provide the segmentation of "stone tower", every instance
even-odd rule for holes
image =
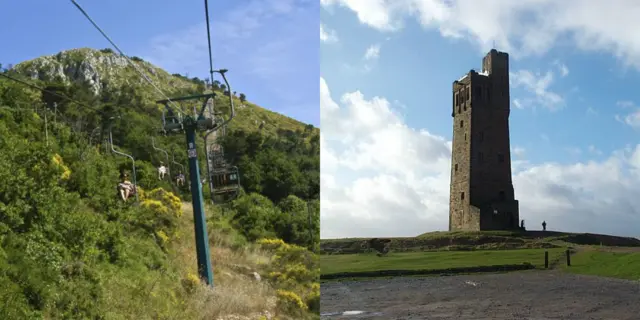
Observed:
[[[482,72],[471,71],[453,83],[453,131],[450,197],[449,230],[509,230],[518,228],[519,218],[519,204],[515,199],[512,181],[509,130],[510,101],[509,84],[509,67],[508,54],[493,49],[483,58]]]

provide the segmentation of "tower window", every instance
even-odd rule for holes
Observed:
[[[478,161],[479,163],[483,163],[484,161],[484,156],[483,152],[479,152],[478,155]]]
[[[455,164],[454,167],[454,171],[457,172],[458,170],[458,164]]]
[[[504,154],[500,153],[498,155],[498,160],[501,164],[502,163],[505,161],[505,157]]]
[[[461,108],[459,104],[458,107],[458,113],[461,113]]]
[[[458,95],[456,94],[455,96],[455,100],[454,105],[458,105]]]
[[[467,139],[467,133],[465,133],[464,138],[465,142]]]
[[[471,92],[470,86],[468,90],[466,90],[467,96],[467,100],[471,99],[470,98],[470,90]]]
[[[460,120],[460,128],[464,127],[463,126],[463,120]]]
[[[464,201],[465,196],[464,192],[461,192],[461,197],[460,195],[462,201],[463,199]]]
[[[467,109],[466,103],[464,106],[463,104],[463,110],[466,111]]]
[[[506,197],[505,198],[505,193],[504,191],[500,191],[499,193],[499,197],[501,201],[504,201]]]

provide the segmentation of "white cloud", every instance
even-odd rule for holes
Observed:
[[[517,157],[521,157],[524,156],[526,150],[525,149],[521,147],[515,146],[514,148],[513,146],[511,151],[513,155]]]
[[[515,72],[510,72],[510,83],[513,88],[523,88],[530,94],[534,95],[535,100],[532,99],[514,100],[514,103],[517,108],[523,108],[534,103],[552,111],[556,111],[564,106],[564,98],[549,89],[554,80],[554,73],[551,71],[547,71],[544,75],[527,70],[519,70]]]
[[[578,147],[568,147],[564,149],[569,153],[574,156],[578,156],[582,154],[582,149]]]
[[[626,115],[625,116],[615,115],[615,119],[620,122],[630,126],[637,129],[640,129],[640,109],[638,109],[633,112]]]
[[[532,101],[531,99],[517,99],[517,98],[512,101],[512,102],[515,108],[520,109],[524,109],[529,106],[531,105]]]
[[[628,32],[640,28],[640,2],[633,0],[620,0],[612,2],[600,1],[590,1],[586,6],[584,1],[574,0],[561,1],[553,0],[471,0],[323,0],[321,5],[328,7],[337,5],[348,8],[355,12],[360,22],[381,31],[396,31],[402,28],[405,19],[414,18],[426,28],[438,30],[443,36],[466,39],[478,45],[480,51],[484,53],[493,46],[493,41],[500,48],[511,53],[514,57],[547,53],[556,44],[569,42],[584,50],[608,52],[621,59],[624,63],[640,68],[640,42],[634,32]]]
[[[602,151],[598,149],[598,148],[593,145],[589,145],[588,148],[589,153],[596,155],[602,155]]]
[[[395,20],[390,14],[390,9],[394,7],[388,0],[368,0],[364,1],[360,0],[321,0],[321,5],[325,7],[336,5],[345,6],[353,10],[357,15],[361,22],[375,27],[380,30],[389,31],[398,30],[402,25],[400,21],[391,21]],[[404,1],[396,1],[399,3]]]
[[[616,105],[622,108],[630,108],[635,107],[635,103],[633,101],[627,100],[616,101]]]
[[[622,116],[617,114],[613,117],[618,121],[627,125],[635,129],[640,129],[640,107],[636,106],[634,102],[630,101],[618,101],[617,104],[620,107],[624,109],[631,110],[627,114]]]
[[[320,26],[320,39],[322,42],[331,43],[336,42],[339,40],[335,31],[335,30],[328,29],[325,25],[321,23]]]
[[[561,77],[565,77],[569,74],[569,70],[567,66],[563,63],[557,60],[552,63],[558,68],[558,72],[560,72]]]
[[[561,76],[564,77],[568,75],[569,74],[569,70],[567,66],[563,64],[560,67]]]
[[[428,231],[447,229],[448,220],[451,141],[426,131],[409,128],[384,97],[368,97],[357,91],[343,94],[337,103],[332,97],[327,82],[320,78],[322,128],[321,195],[321,234],[322,238],[382,236],[412,236]],[[640,221],[640,198],[636,196],[640,190],[640,145],[613,152],[605,160],[563,165],[552,163],[533,165],[524,160],[518,160],[513,163],[516,195],[520,202],[521,218],[526,220],[528,228],[535,228],[544,219],[551,230],[606,233],[636,236],[640,234],[636,227]],[[514,155],[522,152],[515,146]],[[593,153],[598,149],[588,148]]]
[[[376,44],[369,47],[368,47],[365,53],[364,58],[366,60],[375,60],[379,58],[380,49],[380,45],[378,44]]]
[[[413,233],[421,231],[425,218],[441,227],[448,225],[446,216],[433,215],[448,207],[448,180],[450,141],[425,131],[414,130],[406,126],[399,115],[394,112],[386,99],[377,97],[366,99],[359,91],[343,94],[339,105],[332,99],[326,82],[321,77],[320,82],[321,101],[322,148],[329,157],[321,155],[321,182],[323,237],[343,236],[348,235],[348,228],[352,228],[359,220],[364,223],[357,228],[381,235],[402,232],[403,226],[394,222],[397,217],[409,224]]]

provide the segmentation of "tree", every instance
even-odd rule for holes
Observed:
[[[239,98],[241,102],[245,102],[246,100],[246,95],[244,93],[240,93],[240,94]]]

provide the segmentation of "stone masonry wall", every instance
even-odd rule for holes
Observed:
[[[509,93],[508,54],[491,50],[483,60],[483,72],[480,74],[472,70],[461,80],[454,82],[453,89],[453,132],[450,198],[450,230],[490,230],[511,229],[517,227],[519,220],[518,203],[515,199],[512,181],[509,133]]]

